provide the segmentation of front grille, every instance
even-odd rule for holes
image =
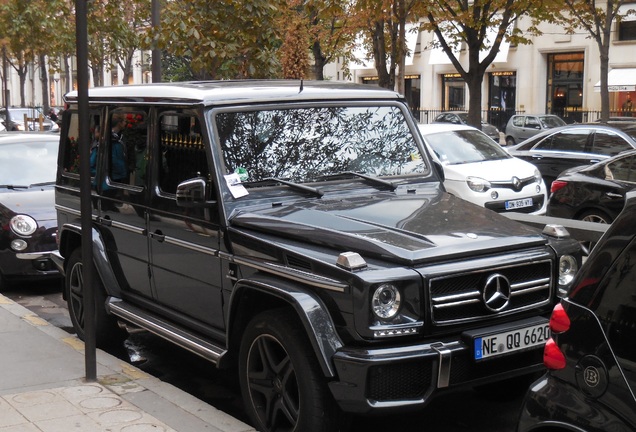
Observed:
[[[409,399],[413,399],[421,397],[431,384],[432,376],[432,368],[430,362],[421,361],[423,362],[401,363],[396,363],[374,366],[369,369],[368,376],[367,399],[378,401],[388,401]]]
[[[523,262],[506,266],[485,269],[433,278],[429,281],[429,292],[431,300],[431,315],[433,324],[442,325],[483,320],[498,314],[507,314],[540,306],[545,304],[550,300],[552,283],[552,264],[550,260],[535,262]],[[499,274],[507,278],[510,284],[509,304],[497,311],[488,308],[483,299],[483,292],[488,278],[495,274]]]

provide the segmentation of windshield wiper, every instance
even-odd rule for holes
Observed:
[[[354,177],[358,177],[376,185],[381,185],[390,188],[393,192],[398,186],[392,182],[378,178],[379,177],[372,177],[358,172],[350,171],[343,171],[343,172],[326,175],[320,177],[319,180],[332,180],[341,178],[342,179]]]
[[[274,177],[268,177],[257,181],[243,182],[242,185],[246,187],[252,187],[259,184],[268,183],[278,183],[283,184],[292,188],[298,190],[312,194],[320,198],[324,195],[324,192],[316,188],[278,178]]]
[[[13,189],[11,190],[18,189],[27,189],[30,187],[26,185],[22,185],[4,184],[0,184],[0,188]]]

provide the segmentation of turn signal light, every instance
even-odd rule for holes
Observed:
[[[557,191],[566,186],[567,186],[567,182],[559,180],[555,180],[551,183],[550,192],[553,193]]]
[[[551,337],[546,343],[544,347],[544,353],[543,360],[544,364],[548,369],[555,370],[559,370],[565,368],[566,364],[566,360],[564,355],[554,340]]]
[[[559,303],[554,307],[549,323],[550,330],[557,334],[562,333],[569,330],[571,322],[566,312],[561,303]]]

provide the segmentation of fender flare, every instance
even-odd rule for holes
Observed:
[[[336,373],[331,360],[337,351],[344,345],[336,331],[334,323],[323,302],[315,295],[309,291],[303,289],[293,282],[262,274],[258,274],[250,279],[242,279],[237,282],[231,295],[228,319],[228,328],[230,328],[238,312],[238,308],[244,294],[252,290],[276,297],[288,303],[293,308],[300,319],[316,355],[318,361],[326,377],[335,378]],[[230,332],[228,332],[228,347],[229,343]]]
[[[101,280],[108,295],[117,297],[121,297],[121,287],[115,276],[113,269],[108,258],[104,239],[101,233],[94,226],[92,229],[92,241],[93,261],[97,270],[98,276]],[[68,239],[72,237],[78,236],[77,244],[81,245],[81,237],[82,229],[80,225],[74,224],[64,224],[60,231],[60,251],[66,260],[74,248],[75,243]]]

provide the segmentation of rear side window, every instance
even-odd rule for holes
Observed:
[[[527,117],[526,122],[526,127],[536,129],[540,129],[540,125],[538,119],[535,117]]]
[[[622,157],[607,165],[605,169],[605,178],[608,180],[615,180],[633,183],[636,183],[636,172],[635,170],[636,156],[628,156],[626,157]]]
[[[67,184],[71,183],[78,184],[80,165],[79,121],[79,117],[77,111],[68,110],[65,114],[66,127],[61,137],[60,158],[59,160],[61,177],[60,184]],[[89,117],[89,142],[81,144],[91,148],[90,156],[91,158],[91,178],[95,175],[94,163],[96,160],[96,150],[100,140],[101,116],[98,111],[92,111]]]
[[[624,151],[633,149],[634,148],[620,136],[614,133],[605,131],[597,131],[594,136],[594,142],[593,153],[612,156]]]

